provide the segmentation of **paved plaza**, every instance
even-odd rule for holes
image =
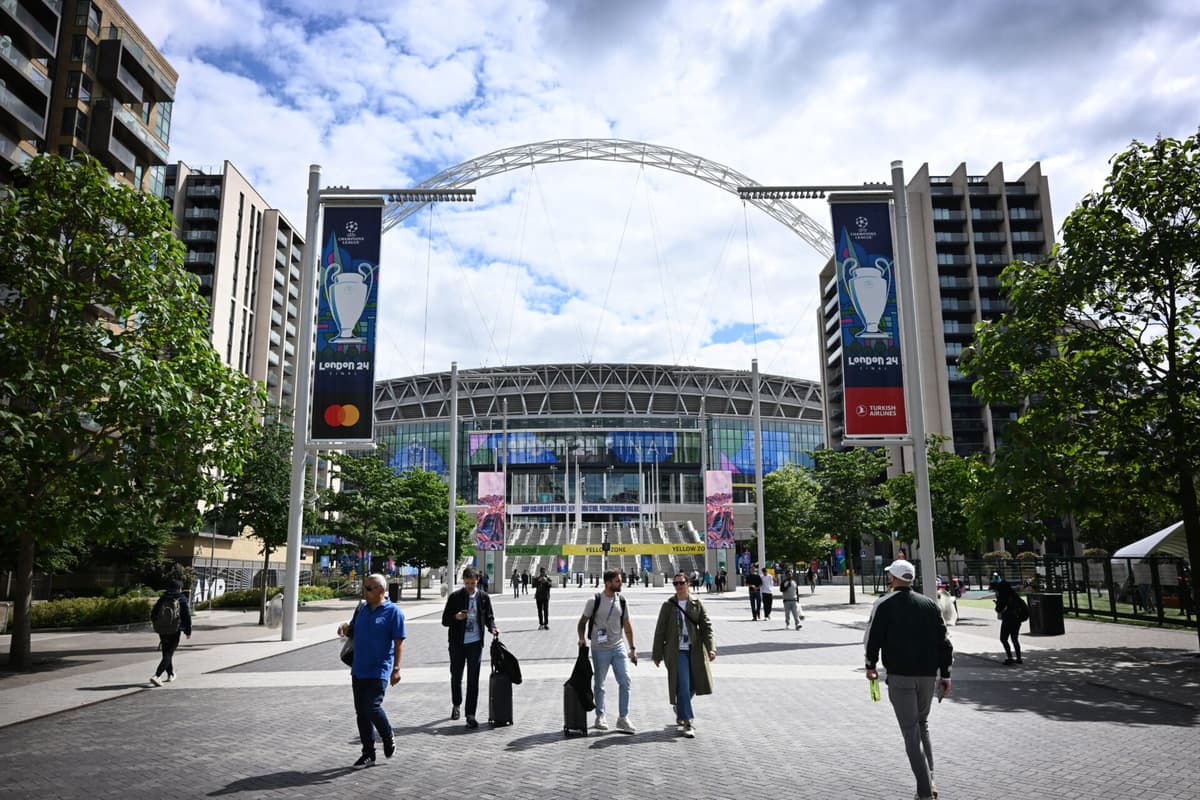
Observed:
[[[384,702],[397,734],[397,755],[369,769],[350,768],[359,751],[347,670],[337,661],[336,623],[350,617],[352,602],[334,601],[305,605],[292,643],[255,624],[257,613],[201,612],[175,659],[180,680],[152,690],[147,682],[158,659],[150,631],[35,633],[35,674],[0,673],[0,798],[316,797],[344,796],[604,799],[655,797],[909,800],[915,788],[889,702],[871,703],[863,671],[862,634],[872,597],[849,607],[847,587],[829,586],[806,598],[803,630],[785,630],[779,606],[770,621],[751,622],[745,592],[701,596],[713,620],[719,655],[713,666],[715,694],[695,699],[697,739],[678,737],[666,698],[666,672],[649,662],[650,633],[667,589],[625,589],[641,660],[633,672],[632,711],[637,735],[594,731],[587,738],[565,738],[561,733],[562,689],[576,654],[575,626],[591,588],[552,591],[550,631],[539,631],[532,593],[514,600],[509,592],[493,595],[502,638],[521,661],[525,681],[514,689],[515,725],[470,730],[450,718],[446,641],[439,597],[401,601],[409,622],[401,680]],[[1068,620],[1065,637],[1023,637],[1025,666],[1004,668],[994,614],[966,608],[952,635],[956,650],[953,694],[930,715],[940,798],[1194,798],[1200,785],[1200,664],[1195,633]],[[615,718],[616,692],[610,676],[609,713]],[[478,716],[486,719],[486,674]]]

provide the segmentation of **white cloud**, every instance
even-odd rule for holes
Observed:
[[[674,147],[720,162],[764,183],[849,183],[887,179],[890,161],[903,158],[909,175],[927,161],[933,174],[948,174],[963,160],[976,175],[1003,161],[1014,178],[1039,159],[1050,182],[1056,223],[1105,179],[1108,159],[1135,139],[1192,134],[1200,101],[1200,13],[1186,0],[1048,5],[1040,0],[985,0],[968,4],[891,0],[725,0],[508,0],[380,3],[376,0],[124,0],[124,6],[181,72],[172,129],[172,157],[203,165],[230,159],[270,201],[302,225],[308,163],[321,163],[325,184],[407,187],[473,157],[525,143],[561,138],[618,137]],[[593,360],[680,363],[744,369],[756,354],[764,371],[817,378],[816,273],[826,259],[777,222],[709,185],[682,175],[610,163],[540,164],[480,180],[476,205],[436,209],[432,247],[426,237],[430,212],[420,211],[385,237],[380,377],[485,364]],[[714,343],[714,331],[746,332],[753,321],[761,339]],[[819,200],[797,204],[823,225],[829,213]]]

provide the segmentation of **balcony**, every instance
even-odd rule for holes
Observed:
[[[152,100],[160,102],[173,101],[175,94],[176,84],[158,68],[143,47],[135,41],[120,28],[110,27],[103,31],[100,46],[100,62],[104,63],[106,51],[113,52],[108,58],[115,58],[117,63],[122,64],[132,72]]]
[[[217,231],[190,229],[185,231],[182,238],[189,243],[210,243],[215,244],[217,240]]]
[[[7,117],[14,121],[18,128],[18,132],[23,139],[44,139],[46,130],[45,112],[40,112],[31,106],[0,82],[0,110],[3,114],[0,119]]]
[[[288,238],[286,233],[282,230],[277,230],[276,239],[279,247],[287,249],[288,245]]]
[[[105,40],[100,43],[97,65],[97,76],[117,99],[126,103],[143,103],[146,92],[142,84],[132,72],[122,63],[122,56],[125,51],[119,40]]]
[[[940,243],[967,243],[967,235],[963,233],[953,233],[949,232],[935,231],[934,236],[934,241]]]
[[[1002,243],[1006,241],[1006,235],[1002,232],[986,232],[974,231],[973,236],[974,242],[979,243],[983,242],[990,243]]]
[[[136,116],[118,103],[108,98],[93,103],[92,126],[92,139],[96,140],[98,131],[101,138],[121,138],[127,150],[131,150],[139,160],[153,166],[165,166],[167,162],[167,148],[154,138]]]
[[[215,221],[219,220],[219,210],[206,208],[188,208],[185,213],[185,218],[189,220],[204,220]]]
[[[35,58],[51,58],[55,56],[58,21],[57,15],[46,14],[44,20],[39,20],[32,12],[15,2],[0,2],[0,18],[7,17],[16,25],[3,25],[1,29],[10,30],[13,39],[20,49],[30,53]],[[47,23],[53,15],[53,30],[47,30]]]
[[[185,261],[189,267],[193,265],[206,265],[210,267],[215,266],[215,253],[207,252],[189,252]]]
[[[11,71],[25,80],[29,85],[43,96],[49,98],[51,87],[51,79],[19,50],[10,43],[0,41],[0,60],[11,66]],[[0,80],[6,74],[0,70]]]
[[[201,197],[220,198],[222,191],[222,187],[218,184],[201,184],[189,182],[186,192],[187,197]],[[219,218],[219,214],[211,218],[215,219]]]
[[[31,160],[33,156],[20,147],[20,143],[0,132],[0,158],[12,166],[19,166]]]
[[[90,153],[112,171],[134,174],[138,159],[132,150],[116,138],[111,115],[104,113],[104,108],[112,107],[97,105],[97,109],[92,118],[89,142]]]

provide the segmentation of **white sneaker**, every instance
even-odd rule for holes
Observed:
[[[619,717],[616,723],[616,729],[621,732],[629,734],[635,734],[636,730],[627,717]]]
[[[152,685],[160,688],[163,684],[162,680],[156,675],[152,677],[149,681]]]
[[[168,674],[165,679],[166,682],[172,682],[176,679],[176,675],[174,674]]]
[[[695,729],[690,721],[685,721],[682,729],[682,733],[684,737],[690,739],[695,738]]]
[[[594,728],[601,730],[608,730],[609,728],[605,715],[601,713],[596,715],[596,718]]]

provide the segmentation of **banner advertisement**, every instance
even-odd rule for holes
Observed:
[[[905,413],[894,252],[888,201],[831,203],[841,332],[845,437],[864,436],[900,436],[908,434]]]
[[[373,436],[375,349],[382,206],[325,206],[321,241],[323,246],[317,281],[317,310],[310,436],[312,444],[358,442],[372,442]]]
[[[730,471],[709,470],[705,472],[706,540],[708,549],[735,549],[735,533],[732,498],[732,475]]]
[[[658,543],[654,544],[610,543],[609,556],[623,555],[640,556],[655,555],[703,555],[705,551],[705,544],[698,542],[690,543]],[[505,549],[508,556],[570,556],[599,555],[603,553],[601,544],[590,545],[513,545]]]
[[[505,537],[505,472],[484,472],[478,474],[478,500],[480,507],[477,513],[476,544],[478,550],[487,551],[503,550]]]

